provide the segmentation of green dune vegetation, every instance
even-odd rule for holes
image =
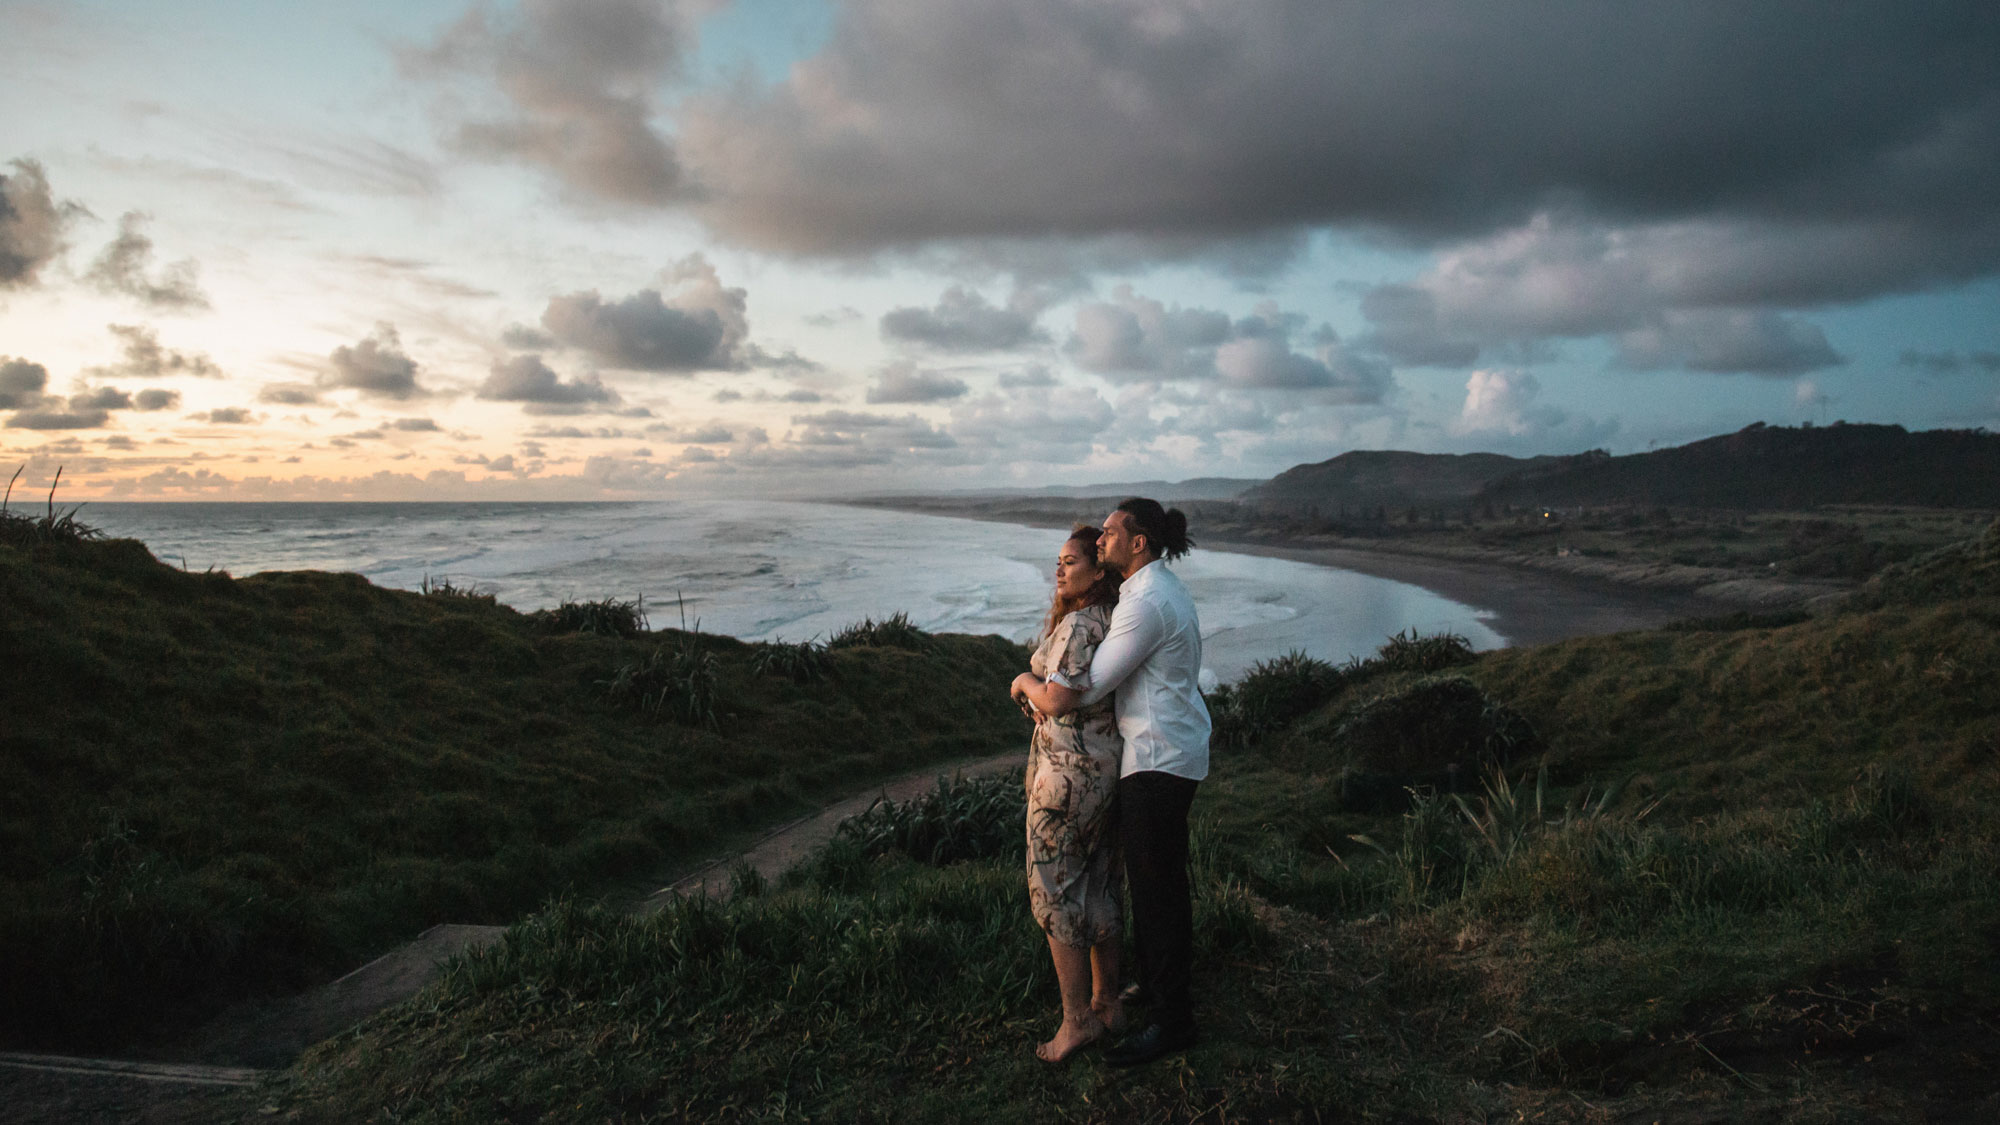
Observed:
[[[921,635],[892,620],[856,630],[873,643],[788,654],[671,632],[633,638],[556,632],[475,598],[400,594],[331,575],[201,576],[163,569],[134,544],[46,544],[0,550],[11,679],[5,749],[5,842],[8,987],[59,981],[152,996],[177,974],[268,987],[447,916],[521,917],[497,945],[456,957],[428,990],[322,1045],[248,1097],[245,1112],[300,1121],[905,1120],[1873,1121],[1993,1119],[2000,1025],[2000,523],[1976,538],[1891,566],[1845,604],[1814,613],[1750,614],[1475,656],[1458,638],[1403,635],[1344,667],[1293,654],[1216,693],[1216,769],[1197,800],[1194,869],[1202,1041],[1184,1057],[1117,1072],[1090,1053],[1053,1068],[1030,1053],[1055,1022],[1055,981],[1021,889],[1018,784],[966,782],[850,822],[827,848],[778,881],[743,872],[732,893],[638,916],[594,903],[587,878],[644,865],[839,779],[1020,740],[1019,721],[984,710],[1023,655],[1000,640]],[[645,659],[655,673],[616,705],[599,683]],[[681,688],[712,655],[716,672],[706,708]],[[881,704],[854,715],[863,677]]]
[[[237,999],[288,994],[340,973],[437,922],[510,923],[556,896],[642,893],[696,858],[870,780],[1022,745],[1023,722],[1000,688],[1026,660],[1020,647],[1000,637],[929,636],[903,622],[868,623],[821,643],[753,644],[676,629],[647,631],[641,606],[607,600],[525,615],[444,581],[418,593],[377,588],[355,574],[190,574],[158,562],[138,541],[103,541],[70,513],[0,518],[0,1006],[0,1047],[104,1051],[187,1024]]]

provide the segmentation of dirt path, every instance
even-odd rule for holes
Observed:
[[[246,1112],[254,1102],[253,1085],[265,1069],[284,1067],[310,1046],[415,993],[435,978],[439,966],[452,955],[499,940],[503,926],[443,924],[334,981],[299,996],[231,1010],[184,1039],[143,1052],[138,1060],[106,1060],[0,1053],[0,1122],[188,1122],[230,1119]],[[933,766],[898,777],[775,828],[744,850],[700,864],[672,883],[625,905],[635,912],[654,911],[682,895],[727,893],[735,871],[746,866],[773,880],[831,839],[840,821],[862,812],[876,799],[909,800],[931,789],[940,776],[991,776],[1025,768],[1025,749],[985,758]]]

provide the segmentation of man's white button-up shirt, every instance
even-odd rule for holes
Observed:
[[[1087,706],[1114,692],[1117,725],[1124,743],[1121,776],[1154,770],[1200,782],[1208,773],[1211,719],[1197,686],[1203,648],[1195,606],[1182,581],[1158,560],[1145,566],[1123,582],[1107,634],[1094,655],[1085,684],[1055,673],[1049,681],[1083,692],[1081,705]]]

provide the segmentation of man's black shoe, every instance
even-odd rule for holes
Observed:
[[[1107,1064],[1120,1067],[1138,1065],[1182,1051],[1195,1044],[1198,1039],[1198,1034],[1193,1024],[1181,1029],[1170,1029],[1155,1022],[1106,1051],[1103,1057]]]
[[[1134,982],[1124,987],[1120,994],[1120,1000],[1125,1003],[1144,1005],[1150,1004],[1154,1000],[1153,992],[1142,983]]]

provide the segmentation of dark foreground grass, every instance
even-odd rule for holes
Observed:
[[[1349,750],[1330,736],[1372,704],[1430,680],[1421,666],[1342,686],[1314,710],[1224,756],[1198,799],[1194,865],[1202,1042],[1184,1057],[1121,1073],[1089,1054],[1061,1068],[1036,1062],[1030,1046],[1055,1023],[1055,985],[1012,858],[933,867],[893,849],[872,861],[828,863],[723,903],[685,902],[645,919],[559,906],[521,925],[497,948],[459,960],[437,988],[314,1052],[268,1092],[307,1120],[796,1120],[1981,1121],[2000,1113],[2000,888],[2000,597],[1974,596],[1927,604],[1905,600],[1788,624],[1630,634],[1484,656],[1453,673],[1535,726],[1547,748],[1466,794],[1415,793],[1395,812],[1350,806],[1337,783]],[[995,808],[963,800],[969,835]]]
[[[167,568],[135,542],[25,531],[0,545],[0,1046],[105,1050],[162,1022],[180,1023],[241,997],[290,992],[344,970],[435,922],[510,922],[558,892],[583,893],[657,870],[727,837],[818,803],[829,789],[1021,744],[1026,728],[1003,691],[1026,655],[1001,637],[928,636],[923,651],[858,643],[824,653],[819,675],[803,680],[759,674],[752,645],[671,630],[625,638],[621,629],[558,631],[485,598],[381,590],[355,575],[277,572],[243,579]],[[621,706],[605,685],[661,652],[700,672],[701,690]]]

